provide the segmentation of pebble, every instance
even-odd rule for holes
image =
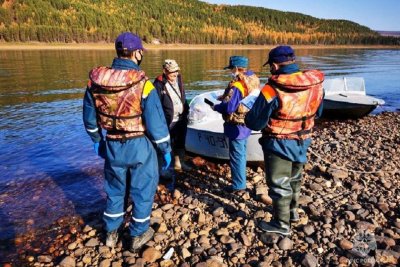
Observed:
[[[312,235],[315,231],[314,226],[309,224],[307,226],[306,224],[303,228],[303,232],[308,236]]]
[[[221,243],[226,244],[230,244],[236,242],[234,241],[236,240],[231,237],[227,235],[223,235],[222,237],[221,235],[220,241]]]
[[[101,261],[99,265],[99,267],[110,267],[111,265],[111,260],[109,259],[105,259]]]
[[[279,235],[274,233],[262,233],[260,237],[260,239],[264,244],[268,245],[272,245],[277,243],[279,239]]]
[[[85,243],[85,246],[88,247],[95,247],[99,245],[99,240],[96,238],[93,238],[89,239],[89,241]]]
[[[263,232],[256,226],[260,220],[269,221],[272,217],[273,209],[262,169],[249,166],[246,170],[248,179],[247,183],[248,193],[240,195],[227,194],[219,189],[232,181],[228,164],[209,162],[199,157],[195,160],[201,164],[190,172],[178,173],[176,187],[173,196],[165,197],[154,203],[150,223],[157,232],[152,240],[147,243],[139,253],[130,253],[126,248],[130,240],[128,228],[124,228],[120,236],[121,242],[112,250],[105,246],[100,214],[96,223],[85,225],[86,218],[60,218],[51,229],[51,243],[45,235],[35,235],[34,231],[17,237],[14,244],[24,257],[24,265],[46,267],[58,265],[75,267],[94,266],[147,266],[151,267],[226,266],[348,266],[350,260],[362,255],[355,249],[359,244],[356,238],[367,231],[374,234],[377,248],[373,242],[369,244],[373,250],[367,258],[369,266],[379,265],[394,266],[399,264],[400,242],[400,219],[397,215],[400,202],[397,191],[400,186],[400,157],[398,149],[400,114],[383,113],[354,121],[321,121],[317,127],[308,157],[308,162],[303,172],[304,180],[299,201],[300,221],[292,224],[292,234],[290,238]],[[160,259],[171,248],[177,251],[168,259]],[[40,252],[42,245],[48,250]],[[376,170],[378,173],[362,173]],[[389,124],[391,131],[386,131]],[[158,190],[164,190],[160,185]]]
[[[224,209],[223,207],[219,207],[213,211],[213,215],[214,217],[218,217],[222,215],[224,213]]]
[[[76,265],[76,263],[74,258],[70,256],[65,257],[62,261],[61,261],[59,265],[61,266],[59,267],[75,267]]]
[[[318,263],[318,261],[314,255],[307,253],[304,258],[301,262],[301,265],[305,267],[317,267]]]
[[[150,247],[143,252],[142,257],[146,262],[152,263],[156,261],[161,258],[162,255],[160,251],[154,248]]]
[[[293,247],[293,241],[287,237],[283,238],[278,244],[278,247],[283,250],[291,250]]]

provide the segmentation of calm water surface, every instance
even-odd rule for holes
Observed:
[[[103,161],[95,155],[92,149],[92,144],[84,129],[82,122],[82,99],[88,71],[97,65],[110,65],[114,55],[114,51],[0,51],[0,224],[0,239],[14,237],[29,230],[48,225],[61,216],[77,214],[84,216],[91,212],[103,209],[105,195],[103,191],[102,168]],[[400,109],[400,50],[340,49],[305,49],[297,51],[298,61],[302,69],[315,68],[324,71],[327,77],[357,76],[365,77],[367,93],[385,100],[387,105],[377,111]],[[191,96],[205,90],[223,89],[229,79],[228,73],[222,69],[231,55],[244,55],[250,57],[250,68],[257,72],[265,83],[268,69],[261,67],[266,58],[267,50],[186,50],[182,51],[146,51],[142,67],[150,78],[154,79],[160,72],[163,59],[170,58],[176,59],[181,67],[186,88]]]

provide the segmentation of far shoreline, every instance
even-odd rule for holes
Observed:
[[[31,42],[33,43],[0,43],[0,51],[7,50],[114,50],[114,43],[48,43]],[[149,44],[144,44],[145,50],[208,50],[212,49],[225,50],[229,49],[244,50],[266,50],[274,47],[277,45],[244,45],[222,44]],[[390,45],[290,45],[296,49],[400,49],[400,46]]]

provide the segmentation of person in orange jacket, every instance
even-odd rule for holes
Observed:
[[[110,67],[99,67],[92,70],[89,75],[90,79],[85,93],[83,107],[83,119],[86,130],[94,144],[95,152],[105,159],[104,171],[105,181],[105,189],[107,196],[106,206],[103,216],[107,233],[106,245],[114,248],[119,238],[119,229],[123,222],[125,213],[124,206],[125,193],[128,186],[133,205],[131,221],[129,226],[131,238],[130,250],[135,252],[154,236],[154,231],[150,226],[150,216],[159,177],[158,170],[158,165],[155,147],[164,155],[164,168],[168,168],[171,158],[170,136],[160,101],[154,86],[139,66],[143,58],[143,46],[140,38],[136,35],[129,32],[119,34],[115,42],[117,56]],[[106,130],[106,137],[103,136],[102,129]]]
[[[253,130],[262,130],[262,137],[259,141],[264,151],[265,171],[269,194],[273,201],[273,218],[270,222],[260,221],[259,226],[263,231],[290,235],[290,223],[298,221],[299,217],[297,212],[302,176],[303,167],[307,160],[307,150],[311,143],[312,131],[315,117],[322,115],[323,86],[324,74],[318,70],[300,71],[296,63],[294,50],[289,46],[278,46],[271,50],[267,61],[264,65],[269,65],[272,76],[268,79],[268,83],[263,87],[259,96],[245,118],[246,126]]]

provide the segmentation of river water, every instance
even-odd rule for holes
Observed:
[[[114,55],[113,51],[61,51],[0,51],[0,239],[13,238],[29,230],[47,226],[60,217],[68,215],[78,215],[83,216],[103,209],[105,196],[103,191],[102,160],[94,154],[91,142],[84,129],[82,122],[82,100],[89,70],[96,66],[110,64]],[[400,50],[352,49],[298,49],[297,54],[298,62],[302,69],[315,68],[324,71],[327,77],[338,77],[347,76],[364,77],[368,94],[385,100],[386,104],[375,112],[399,110],[400,106]],[[231,55],[240,55],[249,56],[250,66],[265,82],[269,70],[261,67],[266,58],[268,50],[259,50],[168,50],[146,51],[142,66],[151,80],[160,73],[163,60],[167,58],[175,58],[181,67],[186,89],[192,97],[201,91],[223,89],[229,79],[229,73],[223,69]]]

